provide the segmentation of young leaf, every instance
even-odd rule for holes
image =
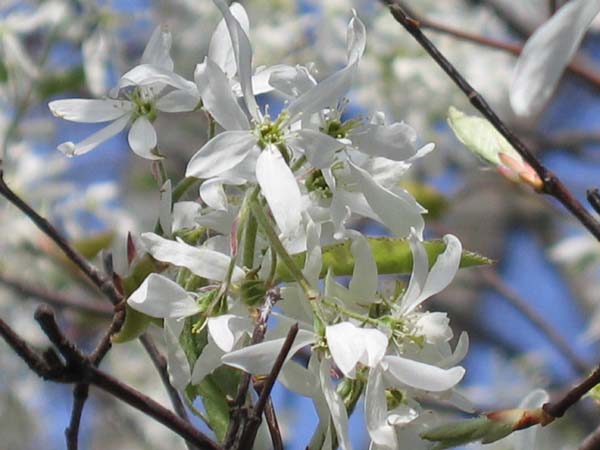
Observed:
[[[367,239],[372,250],[379,274],[395,274],[410,273],[412,269],[412,253],[407,239],[403,239],[387,237],[368,237]],[[336,276],[352,275],[354,267],[354,260],[351,250],[351,240],[347,240],[340,243],[325,246],[322,253],[323,261],[320,278],[324,278],[330,268]],[[492,264],[492,260],[473,252],[463,251],[460,266],[462,268]],[[429,258],[429,265],[432,266],[436,259],[445,249],[445,243],[441,240],[433,240],[423,242]],[[290,282],[295,280],[282,262],[279,261],[277,267],[277,276],[280,281]],[[300,253],[293,256],[298,266],[303,267],[306,254]]]

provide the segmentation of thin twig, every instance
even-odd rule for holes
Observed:
[[[299,328],[298,324],[294,324],[290,329],[276,360],[269,374],[261,388],[260,396],[249,414],[249,418],[247,426],[241,440],[240,450],[251,450],[262,419],[262,415],[270,397],[271,392],[284,363],[287,358],[298,332]]]
[[[179,394],[175,388],[171,385],[167,368],[167,362],[165,357],[160,353],[153,340],[148,334],[143,334],[139,339],[150,358],[157,371],[170,399],[171,403],[176,414],[182,419],[188,422],[190,422],[187,412]],[[195,450],[196,448],[186,441],[189,450]]]
[[[545,335],[549,342],[556,348],[578,373],[587,373],[589,369],[588,364],[574,352],[568,342],[547,322],[520,296],[505,283],[494,271],[488,270],[480,271],[483,281],[490,287],[496,291],[516,309],[541,332]]]
[[[247,417],[247,411],[243,408],[246,401],[251,381],[251,373],[244,373],[241,378],[234,404],[231,419],[224,442],[224,447],[227,449],[232,447],[236,441],[244,432],[245,424]],[[267,321],[274,305],[281,297],[278,289],[274,289],[269,290],[265,296],[265,300],[260,309],[249,345],[254,345],[260,343],[264,338],[267,328]]]
[[[83,409],[88,397],[89,391],[89,384],[77,383],[73,390],[73,402],[70,421],[68,426],[65,430],[65,437],[67,446],[67,450],[78,450],[78,437]]]
[[[543,408],[546,413],[555,418],[559,418],[563,416],[567,410],[575,404],[595,386],[600,383],[600,367],[597,367],[591,374],[569,390],[558,399],[558,400],[544,404]]]
[[[451,36],[478,45],[506,52],[516,56],[520,55],[523,50],[523,44],[517,43],[512,43],[459,29],[422,16],[418,15],[402,1],[396,1],[396,4],[402,7],[410,17],[419,22],[420,27]],[[596,89],[600,89],[600,73],[595,69],[590,61],[582,54],[577,54],[570,63],[566,66],[567,71],[583,80]]]
[[[106,277],[97,269],[86,260],[78,251],[73,248],[54,226],[41,216],[13,191],[9,187],[6,183],[3,176],[3,171],[0,165],[0,194],[19,209],[33,221],[35,225],[55,243],[65,254],[90,280],[97,288],[107,296],[113,305],[121,304],[123,297],[115,287],[111,280]]]
[[[102,304],[91,301],[83,301],[74,297],[63,295],[53,292],[41,287],[34,286],[4,274],[0,274],[0,284],[1,284],[26,297],[33,297],[39,300],[62,309],[67,308],[81,311],[103,317],[112,317],[113,313],[112,309]]]
[[[48,307],[41,306],[36,313],[36,318],[43,330],[65,359],[64,365],[53,352],[44,352],[44,359],[0,318],[0,334],[11,347],[28,365],[34,372],[44,379],[60,383],[74,383],[94,385],[156,420],[201,449],[216,450],[223,450],[222,447],[201,432],[169,410],[132,387],[125,384],[94,366],[89,359],[66,338],[56,323],[53,313]]]
[[[194,445],[201,449],[218,450],[223,450],[223,448],[189,423],[179,417],[174,413],[149,397],[125,384],[108,374],[94,367],[90,367],[87,381],[91,384],[105,391],[164,425]]]
[[[595,236],[600,241],[600,224],[569,191],[556,175],[544,166],[531,152],[525,145],[505,124],[491,108],[485,100],[464,78],[428,38],[422,33],[418,21],[408,16],[404,10],[398,5],[396,0],[379,0],[388,6],[392,15],[420,44],[463,92],[467,96],[471,103],[507,140],[539,176],[543,183],[540,191],[553,197],[557,200]]]
[[[577,450],[600,450],[600,427],[598,427],[582,441]]]

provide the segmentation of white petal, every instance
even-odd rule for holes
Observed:
[[[150,86],[157,83],[171,86],[175,88],[189,92],[191,94],[197,91],[196,84],[169,70],[156,66],[148,64],[142,64],[135,67],[123,75],[119,81],[117,89],[119,89],[130,86]]]
[[[405,123],[400,122],[384,126],[369,124],[351,135],[352,144],[357,146],[361,152],[374,156],[384,157],[396,161],[403,161],[408,159],[414,155],[417,149],[416,144],[417,135],[414,129]]]
[[[424,228],[424,221],[421,215],[422,209],[414,199],[408,194],[401,196],[381,186],[371,177],[369,173],[350,162],[351,170],[357,181],[366,199],[373,210],[381,219],[384,225],[392,231],[396,236],[403,237],[409,235],[411,229],[414,228],[421,234]]]
[[[296,132],[296,136],[289,140],[289,144],[293,147],[304,153],[313,167],[322,169],[330,166],[333,161],[336,152],[346,146],[332,137],[318,131],[307,129],[303,129]]]
[[[170,56],[170,52],[172,43],[172,38],[171,34],[165,26],[160,25],[155,28],[141,58],[141,64],[151,64],[167,70],[172,71],[174,66],[173,62]]]
[[[409,243],[412,254],[413,265],[411,277],[407,288],[402,298],[400,313],[403,314],[408,311],[419,297],[425,284],[429,270],[428,256],[424,246],[415,231],[411,231],[409,238]]]
[[[369,373],[365,395],[365,415],[367,430],[372,441],[377,444],[389,449],[394,449],[398,448],[398,444],[394,427],[388,424],[388,416],[386,395],[381,368],[375,366]]]
[[[167,368],[171,385],[176,389],[181,391],[185,389],[190,382],[191,376],[189,363],[184,351],[179,342],[178,335],[180,334],[170,329],[169,324],[169,320],[165,320],[164,329],[164,334],[167,352]]]
[[[192,371],[191,380],[192,384],[199,384],[203,379],[217,368],[222,365],[221,358],[225,353],[209,338],[208,344],[203,349],[195,363]]]
[[[440,292],[450,284],[459,268],[462,252],[462,246],[460,241],[454,235],[447,235],[443,237],[446,244],[446,248],[443,253],[438,256],[428,276],[424,287],[417,302],[417,304],[434,295]]]
[[[217,64],[209,59],[205,59],[203,64],[198,64],[194,74],[195,81],[203,101],[203,106],[225,130],[245,130],[249,129],[249,122],[245,114],[239,105],[237,99],[233,94],[229,81],[225,74]]]
[[[211,38],[208,53],[208,58],[216,63],[225,73],[229,79],[233,78],[237,71],[235,56],[232,43],[224,18],[219,23]],[[243,6],[236,2],[229,7],[232,14],[238,21],[244,31],[249,35],[249,20],[246,12]]]
[[[353,299],[360,303],[370,303],[375,300],[375,296],[378,286],[378,275],[377,266],[370,246],[366,238],[361,234],[358,233],[353,236],[351,247],[351,251],[355,261],[352,278],[349,284],[350,293]]]
[[[159,274],[151,273],[144,281],[136,291],[132,293],[128,300],[128,304],[134,309],[152,317],[163,318],[177,318],[191,316],[199,311],[198,306],[194,300],[181,286],[169,279]]]
[[[141,238],[148,252],[157,260],[188,268],[193,274],[212,280],[223,281],[226,277],[230,261],[229,257],[216,251],[203,248],[193,247],[184,243],[165,239],[153,233],[143,233]],[[236,266],[233,272],[232,279],[234,282],[240,280],[244,275],[243,270]]]
[[[336,107],[341,98],[349,91],[353,78],[355,72],[356,66],[352,65],[339,71],[322,81],[293,101],[292,101],[287,109],[289,116],[288,122],[292,123],[302,115],[306,117],[313,113],[329,107]]]
[[[61,143],[57,148],[67,156],[76,156],[84,154],[92,150],[101,143],[122,131],[127,125],[130,119],[129,115],[125,115],[111,123],[111,124],[103,128],[77,144],[70,142]]]
[[[195,225],[195,218],[200,212],[201,208],[198,203],[191,201],[181,201],[183,202],[178,202],[173,205],[172,222],[172,231],[174,232],[183,228],[193,228]]]
[[[263,150],[257,161],[256,170],[256,176],[262,192],[267,202],[275,220],[283,236],[293,236],[298,233],[302,218],[301,215],[301,195],[298,183],[293,174],[280,153],[274,146],[269,146],[267,149]]]
[[[352,448],[348,433],[348,418],[345,406],[343,402],[332,383],[330,377],[331,365],[331,361],[325,358],[321,361],[319,375],[321,383],[321,388],[330,411],[332,421],[339,441],[339,445],[342,450],[351,450]]]
[[[524,47],[514,72],[510,95],[511,104],[514,111],[519,115],[531,115],[539,112],[551,96],[565,68],[577,50],[590,24],[600,10],[600,0],[573,0],[558,10],[554,16],[531,36]]]
[[[366,44],[366,30],[364,25],[357,15],[355,10],[353,10],[353,16],[348,25],[347,34],[347,51],[348,65],[352,65],[358,63],[365,50]]]
[[[307,397],[312,397],[315,395],[319,382],[312,372],[294,361],[288,361],[283,367],[277,380],[288,389],[300,395]]]
[[[207,326],[210,334],[213,340],[218,347],[225,352],[230,352],[238,341],[244,334],[252,331],[252,321],[247,318],[236,316],[232,314],[227,314],[210,318],[209,317]]]
[[[438,312],[432,312],[430,313],[426,313],[420,317],[415,326],[419,330],[419,334],[425,335],[426,342],[432,344],[440,344],[449,341],[452,337],[452,330],[449,326],[449,319],[446,313]]]
[[[258,107],[256,103],[252,89],[252,49],[247,34],[229,9],[229,8],[223,0],[213,0],[222,13],[230,35],[237,64],[240,83],[249,112],[256,121],[260,120],[260,115]]]
[[[362,336],[358,328],[350,322],[343,322],[338,324],[326,327],[325,335],[327,340],[328,347],[333,359],[338,367],[344,375],[350,378],[354,378],[355,367],[365,350],[365,344],[362,339]]]
[[[373,367],[377,366],[385,355],[388,344],[388,337],[382,332],[376,329],[366,328],[360,329],[365,350],[362,356],[361,354],[360,362],[369,367]]]
[[[286,338],[280,338],[250,346],[230,352],[222,357],[223,364],[238,368],[252,374],[266,374],[270,372]],[[314,333],[304,330],[299,330],[286,360],[288,360],[299,350],[315,341],[315,337]]]
[[[160,111],[172,113],[193,111],[198,106],[200,99],[197,95],[193,95],[190,91],[174,90],[159,98],[156,103],[156,108]]]
[[[157,144],[157,137],[155,129],[149,120],[143,116],[139,116],[133,123],[128,135],[128,141],[131,148],[137,155],[150,160],[158,160],[163,158],[153,152]]]
[[[220,174],[232,168],[242,161],[256,144],[256,138],[250,131],[226,131],[219,134],[209,141],[199,150],[192,157],[186,169],[186,177],[209,178]]]
[[[300,66],[277,65],[272,71],[268,80],[269,84],[280,93],[290,98],[294,98],[298,97],[306,92],[316,85],[317,83],[312,76],[306,67]]]
[[[70,121],[88,123],[97,123],[115,120],[131,112],[133,108],[133,104],[129,101],[113,100],[77,99],[69,99],[67,100],[58,100],[50,102],[48,106],[54,116]]]
[[[459,366],[448,369],[442,369],[438,367],[420,362],[396,356],[384,356],[382,366],[386,372],[386,375],[395,381],[417,389],[428,391],[437,392],[448,390],[455,386],[464,376],[465,370]]]

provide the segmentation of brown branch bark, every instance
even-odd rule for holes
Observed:
[[[0,318],[0,334],[11,347],[28,365],[33,371],[45,380],[61,383],[76,384],[85,386],[92,385],[101,389],[158,421],[200,449],[217,450],[224,450],[217,443],[169,410],[145,395],[95,367],[92,360],[84,354],[65,337],[55,320],[53,312],[47,306],[40,306],[36,312],[35,317],[44,332],[64,358],[63,363],[52,349],[48,350],[41,356],[33,349]]]
[[[256,403],[250,412],[246,429],[242,435],[239,450],[251,450],[262,419],[262,415],[266,407],[269,403],[271,391],[287,357],[290,351],[299,329],[298,324],[294,324],[290,329],[276,360],[268,376],[260,388],[260,394]]]
[[[120,292],[116,289],[112,281],[103,274],[86,260],[78,251],[74,249],[53,225],[41,216],[22,199],[7,185],[4,179],[0,160],[0,194],[32,220],[36,226],[54,242],[65,254],[87,277],[98,289],[106,295],[113,305],[118,305],[123,301],[123,297]]]
[[[543,182],[541,192],[553,197],[561,203],[596,239],[600,241],[600,224],[570,192],[557,176],[543,165],[524,144],[497,115],[482,96],[474,89],[428,38],[421,31],[419,22],[408,15],[396,0],[379,0],[388,7],[392,15],[415,39],[434,60],[447,74],[450,78],[468,98],[473,106],[496,128],[535,171]]]
[[[225,449],[235,448],[241,437],[244,434],[248,417],[247,411],[245,407],[252,376],[248,373],[244,373],[241,378],[237,393],[232,410],[232,415],[230,423],[224,442]],[[270,289],[267,293],[263,304],[260,309],[249,345],[254,345],[260,343],[264,338],[267,328],[267,322],[274,305],[281,298],[278,289]]]
[[[39,300],[61,309],[71,309],[91,314],[105,318],[113,318],[113,313],[112,308],[96,302],[92,300],[86,301],[70,296],[59,294],[40,287],[34,286],[17,279],[0,273],[0,283],[13,291],[26,297],[33,297]]]

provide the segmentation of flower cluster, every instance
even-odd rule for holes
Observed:
[[[154,121],[159,114],[203,110],[210,119],[209,139],[188,161],[184,180],[175,188],[165,179],[156,230],[141,235],[129,260],[129,281],[136,278],[147,252],[154,266],[138,284],[125,283],[130,311],[135,310],[138,323],[131,317],[117,340],[125,340],[143,330],[139,318],[162,320],[172,384],[192,400],[203,395],[199,387],[217,373],[241,370],[258,376],[269,373],[292,323],[301,327],[278,379],[288,389],[313,399],[320,421],[310,448],[321,448],[336,440],[343,449],[350,448],[348,416],[364,393],[366,425],[374,449],[395,449],[409,435],[413,440],[430,422],[419,401],[432,396],[468,410],[471,406],[455,389],[466,371],[458,365],[467,352],[468,338],[463,332],[453,350],[449,344],[453,336],[446,313],[423,311],[421,304],[450,284],[465,257],[460,241],[450,234],[441,241],[423,241],[425,210],[399,183],[413,164],[433,150],[433,144],[419,146],[415,130],[405,123],[388,121],[381,111],[369,117],[346,117],[347,97],[366,47],[366,28],[354,11],[346,29],[346,59],[340,69],[318,81],[310,66],[278,65],[254,68],[247,13],[240,4],[213,0],[223,17],[213,34],[206,58],[195,67],[193,82],[176,73],[170,55],[171,33],[161,26],[155,30],[138,65],[123,75],[108,98],[55,100],[49,106],[54,115],[76,122],[111,122],[81,143],[64,142],[58,148],[69,156],[81,155],[128,127],[129,147],[142,158],[161,161]],[[390,230],[391,238],[370,238],[349,226],[351,218],[367,218]],[[380,286],[380,275],[412,272],[409,282],[389,293]],[[256,325],[265,326],[270,314],[272,323],[263,342],[247,345]],[[199,201],[178,201],[180,190],[199,181]],[[285,99],[281,112],[261,103],[264,92]],[[306,355],[304,365],[293,356]],[[350,276],[348,284],[337,277]],[[341,380],[336,386],[332,374]]]

